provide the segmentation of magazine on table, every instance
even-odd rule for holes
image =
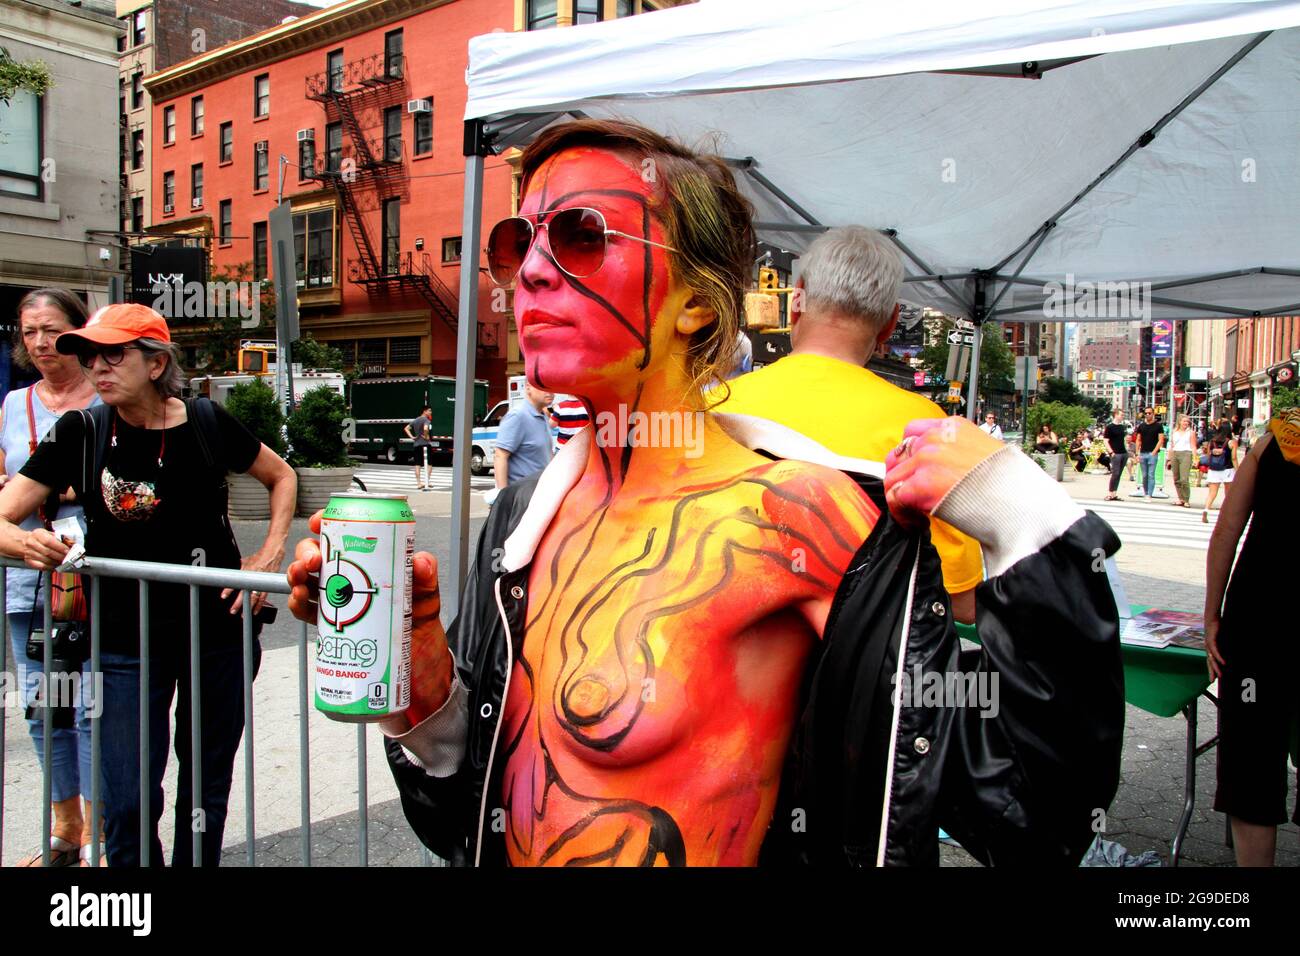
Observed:
[[[1151,609],[1123,621],[1121,629],[1121,643],[1132,645],[1159,648],[1174,646],[1204,650],[1204,629],[1202,616],[1193,612],[1161,610]]]

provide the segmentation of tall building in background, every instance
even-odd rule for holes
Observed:
[[[10,342],[18,302],[30,289],[50,285],[71,289],[95,306],[106,303],[109,277],[117,271],[118,257],[115,236],[119,221],[117,178],[118,137],[114,99],[119,25],[113,17],[59,0],[0,0],[0,43],[17,62],[43,61],[50,69],[52,84],[42,97],[22,90],[0,107],[0,334],[0,399],[11,387],[31,381],[31,374],[10,364]]]
[[[319,12],[317,7],[288,0],[115,0],[115,12],[124,28],[117,45],[119,54],[118,107],[121,141],[121,224],[123,233],[139,233],[151,224],[153,113],[144,80],[151,74],[199,54],[243,38],[287,19]],[[173,115],[161,118],[168,124],[162,136],[172,139],[202,135],[206,127],[205,101],[200,96],[186,116]]]

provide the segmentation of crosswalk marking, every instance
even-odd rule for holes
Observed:
[[[413,469],[404,467],[391,469],[375,468],[364,468],[355,470],[355,476],[364,483],[368,491],[378,491],[390,493],[418,493]],[[430,486],[439,491],[450,491],[452,487],[452,476],[450,468],[434,468]],[[496,484],[492,476],[470,476],[471,489],[477,491],[489,490]]]
[[[1078,499],[1078,503],[1107,521],[1116,532],[1122,543],[1184,548],[1206,551],[1219,513],[1218,509],[1211,511],[1209,524],[1203,523],[1200,510],[1177,508],[1164,499],[1127,498],[1117,502],[1092,499]]]

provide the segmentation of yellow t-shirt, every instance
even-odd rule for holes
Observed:
[[[836,454],[880,462],[902,439],[905,425],[914,419],[945,417],[939,406],[925,398],[891,384],[865,368],[817,354],[791,354],[760,370],[729,380],[730,397],[714,411],[752,415],[778,422],[817,441]],[[941,558],[945,586],[951,594],[973,589],[984,577],[979,543],[935,518],[931,518],[931,538]]]

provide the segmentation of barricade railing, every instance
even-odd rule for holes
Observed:
[[[189,586],[190,725],[191,819],[204,820],[204,814],[193,814],[203,806],[203,727],[201,717],[200,587],[230,588],[243,593],[242,612],[246,865],[256,866],[253,675],[254,671],[254,624],[250,593],[289,594],[290,588],[284,574],[280,574],[90,557],[77,570],[90,586],[90,669],[98,693],[102,692],[100,579],[105,577],[139,580],[139,608],[148,608],[151,584],[175,584]],[[149,681],[151,636],[148,613],[139,613],[139,653],[140,865],[151,865],[153,824],[151,814]],[[308,624],[296,620],[298,661],[300,824],[302,865],[311,866],[310,737],[308,719],[313,709],[309,676]],[[53,709],[51,705],[53,641],[44,641],[43,677],[42,863],[50,864]],[[101,704],[91,718],[91,801],[94,813],[91,865],[99,866],[101,851],[98,823],[102,812],[101,774]],[[356,724],[358,770],[358,864],[369,864],[366,723]],[[4,864],[5,721],[0,719],[0,865]],[[44,635],[51,636],[53,623],[49,572],[42,572]],[[0,556],[0,594],[7,594],[8,567],[27,567],[20,561]],[[0,674],[5,670],[10,649],[9,619],[5,614],[0,652]],[[192,862],[195,867],[203,863],[202,827],[193,827]],[[8,697],[22,701],[23,688]],[[435,862],[427,852],[421,857],[426,864]]]

